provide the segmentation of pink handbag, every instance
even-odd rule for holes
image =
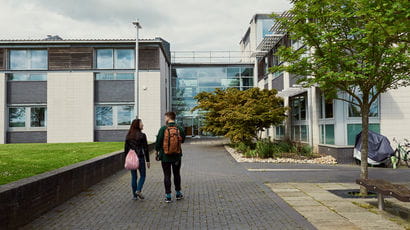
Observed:
[[[135,170],[139,168],[139,160],[135,151],[131,149],[128,153],[125,160],[125,166],[124,164],[125,169],[131,170]]]

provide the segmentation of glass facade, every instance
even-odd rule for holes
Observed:
[[[47,81],[47,74],[45,73],[10,73],[8,74],[7,75],[7,80],[10,81]]]
[[[198,111],[191,113],[191,109],[196,106],[197,102],[194,98],[199,92],[212,92],[217,88],[225,89],[228,88],[237,88],[241,90],[245,90],[253,87],[253,67],[249,66],[233,65],[228,66],[201,66],[197,67],[190,66],[172,67],[172,74],[171,82],[172,92],[172,110],[177,113],[179,122],[185,127],[187,135],[199,135],[200,130],[199,128],[202,123],[200,116],[198,116]]]

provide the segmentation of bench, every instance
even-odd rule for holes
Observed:
[[[369,191],[375,192],[377,193],[378,203],[378,207],[380,210],[384,210],[384,196],[390,196],[395,198],[403,202],[410,202],[410,189],[407,187],[403,185],[397,184],[393,184],[389,182],[383,180],[373,179],[357,179],[356,182],[358,184],[365,187]]]

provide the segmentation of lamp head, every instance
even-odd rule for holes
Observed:
[[[140,23],[138,19],[135,21],[131,23],[138,29],[141,29],[142,28]]]

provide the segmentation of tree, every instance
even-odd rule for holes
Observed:
[[[304,43],[305,47],[296,51],[289,47],[284,47],[278,50],[277,55],[289,65],[270,68],[274,72],[283,70],[302,76],[313,76],[304,78],[300,81],[307,86],[319,86],[326,94],[335,99],[342,100],[357,106],[360,108],[362,120],[362,144],[361,169],[360,178],[368,179],[368,170],[367,166],[368,148],[369,113],[371,105],[377,100],[380,94],[388,90],[410,85],[409,68],[409,54],[410,2],[406,0],[385,1],[381,0],[295,0],[292,8],[289,12],[290,17],[281,17],[273,15],[279,23],[282,31],[286,31],[293,40],[298,40]],[[367,194],[366,188],[361,187],[361,194]]]
[[[223,135],[230,138],[233,143],[243,142],[250,144],[253,140],[258,138],[258,132],[265,130],[267,128],[281,124],[285,118],[285,113],[287,109],[283,106],[283,99],[276,96],[277,90],[262,90],[254,88],[243,91],[234,88],[230,88],[225,90],[217,89],[213,92],[204,92],[200,93],[194,98],[198,100],[198,105],[192,110],[199,110],[204,112],[205,123],[202,127],[204,131],[212,133],[215,135]]]

